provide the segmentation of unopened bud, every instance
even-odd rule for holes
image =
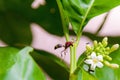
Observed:
[[[93,48],[89,45],[86,45],[86,49],[89,51],[93,50],[91,49]]]
[[[104,58],[110,61],[113,59],[109,56],[107,55],[106,55],[105,54]]]
[[[102,41],[103,46],[106,47],[108,44],[108,38],[106,36]]]
[[[106,51],[109,51],[110,49],[110,47],[106,47]]]
[[[96,47],[98,43],[96,40],[95,40],[93,44],[94,44],[94,47]]]
[[[101,48],[102,46],[104,45],[100,42],[98,43]]]
[[[112,52],[118,49],[119,48],[119,44],[115,44],[111,47],[110,52]]]
[[[107,42],[108,40],[107,36],[106,38],[105,36],[102,41],[103,42]]]
[[[108,66],[110,66],[110,63],[108,61],[104,61],[104,64]]]
[[[114,69],[119,68],[119,66],[120,65],[116,64],[112,63],[114,64],[110,64],[110,67]]]
[[[98,48],[97,46],[96,51],[99,52],[100,50],[99,46]]]
[[[92,57],[91,56],[87,56],[88,59]]]

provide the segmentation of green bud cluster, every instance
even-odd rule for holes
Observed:
[[[103,63],[108,66],[112,68],[119,68],[119,65],[117,64],[112,63],[108,62],[112,60],[112,58],[108,55],[119,48],[119,44],[115,44],[111,47],[108,47],[108,38],[106,37],[101,41],[103,42],[99,42],[95,40],[93,43],[93,46],[88,45],[90,44],[86,45],[86,54],[88,58],[89,56],[92,52],[95,52],[97,56],[98,55],[102,55],[103,57]]]

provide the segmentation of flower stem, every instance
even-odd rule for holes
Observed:
[[[74,47],[70,47],[70,53],[71,51],[70,56],[70,75],[75,71],[76,67],[76,46],[72,46]]]
[[[75,75],[74,74],[75,69],[76,71],[77,66],[76,62],[77,64],[76,59],[76,49],[77,47],[74,43],[73,47],[70,47],[70,53],[71,51],[70,56],[70,73],[69,80],[77,80]]]
[[[66,40],[67,41],[71,40],[69,38],[69,28],[67,22],[68,24],[68,20],[67,17],[66,17],[64,12],[63,9],[62,5],[60,1],[61,0],[56,0],[56,2],[57,2],[60,13],[62,21],[63,29]],[[77,65],[76,64],[76,47],[78,46],[73,45],[73,48],[71,45],[70,50],[70,80],[71,80],[71,75],[75,70]]]

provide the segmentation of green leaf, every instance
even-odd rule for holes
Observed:
[[[83,53],[79,56],[77,63],[77,66],[83,65],[82,64],[86,57],[86,55],[87,54]]]
[[[17,79],[22,80],[41,80],[39,79],[44,80],[46,80],[44,75],[40,69],[29,54],[32,50],[33,52],[33,48],[29,47],[25,47],[25,48],[21,50],[15,49],[17,48],[7,47],[1,47],[0,50],[0,80],[19,80]]]
[[[116,69],[112,69],[105,66],[105,67],[101,69],[97,69],[95,73],[96,77],[100,80],[119,80],[120,78],[120,68]],[[120,47],[119,50],[116,51],[110,54],[110,55],[112,58],[112,62],[110,63],[115,63],[119,64],[120,67]]]
[[[0,39],[7,43],[7,44],[12,45],[16,45],[21,44],[26,45],[30,45],[32,40],[32,36],[30,27],[30,23],[28,19],[28,17],[27,19],[25,15],[24,17],[25,11],[25,10],[27,11],[29,10],[26,10],[26,6],[27,8],[29,4],[30,5],[27,0],[27,4],[25,0],[23,4],[23,2],[19,2],[22,0],[16,0],[18,1],[13,0],[9,0],[5,1],[4,0],[0,0],[0,33],[3,33],[1,34],[0,35]],[[26,4],[25,6],[23,5]]]
[[[93,17],[108,11],[114,7],[120,5],[120,0],[62,0],[63,5],[65,12],[65,14],[67,14],[69,18],[70,23],[72,24],[73,30],[74,30],[76,34],[80,34],[82,29],[83,29],[83,28],[92,17],[93,19]]]
[[[46,2],[46,4],[42,6],[35,10],[34,9],[34,14],[30,15],[33,17],[31,18],[33,22],[37,23],[42,26],[45,30],[52,34],[60,36],[61,36],[65,35],[63,34],[62,25],[62,24],[60,16],[58,7],[56,1],[57,0],[45,0]]]
[[[31,5],[34,0],[10,0],[4,1],[6,0],[0,0],[0,33],[3,33],[1,34],[0,35],[0,39],[4,41],[6,43],[10,45],[20,45],[18,44],[26,45],[30,45],[32,40],[32,35],[30,25],[32,23],[36,23],[43,27],[46,30],[50,33],[53,34],[61,36],[63,36],[62,26],[60,17],[58,8],[55,0],[46,0],[46,5],[42,6],[41,6],[37,9],[33,9],[32,10]]]
[[[43,70],[54,80],[69,80],[69,69],[66,63],[63,62],[65,61],[63,61],[57,57],[47,52],[38,50],[34,50],[36,51],[33,53],[31,53],[31,54],[35,60],[39,65],[41,67],[42,67]]]
[[[115,78],[117,75],[114,74],[114,70],[106,66],[102,67],[104,68],[96,69],[95,74],[95,75],[98,79],[99,80],[120,80]]]
[[[82,79],[80,80],[97,80],[94,76],[83,70],[82,71]]]
[[[91,74],[87,72],[81,68],[80,67],[79,65],[79,69],[78,67],[74,74],[72,74],[73,80],[99,80],[96,78]]]

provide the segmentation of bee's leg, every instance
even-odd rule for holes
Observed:
[[[61,57],[63,61],[65,58],[66,53],[66,49],[65,48],[62,52],[61,50]]]
[[[65,53],[65,48],[62,52],[61,50],[61,57],[63,57],[63,53]]]

